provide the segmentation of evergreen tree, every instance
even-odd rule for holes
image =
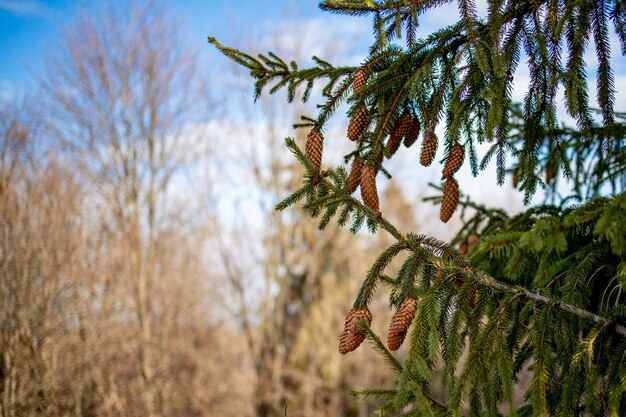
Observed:
[[[367,337],[396,374],[393,390],[363,389],[352,391],[355,398],[380,398],[380,412],[407,415],[563,415],[626,415],[626,305],[622,295],[626,279],[626,151],[626,114],[614,111],[615,85],[610,58],[609,31],[615,30],[622,56],[626,54],[626,4],[620,0],[541,1],[515,0],[489,0],[486,17],[479,17],[473,0],[458,0],[459,21],[420,40],[415,36],[421,14],[449,2],[436,0],[324,0],[321,9],[351,16],[372,15],[375,38],[368,55],[359,67],[339,67],[313,56],[314,67],[304,69],[271,53],[255,57],[208,38],[223,53],[248,69],[255,80],[257,98],[267,86],[272,93],[286,88],[290,102],[300,86],[306,101],[319,80],[323,101],[316,117],[305,117],[294,127],[308,129],[308,141],[303,151],[288,137],[286,144],[306,170],[301,187],[276,206],[280,210],[302,201],[305,212],[318,219],[321,230],[334,219],[354,233],[364,226],[373,234],[382,229],[395,239],[370,267],[347,318],[339,349],[343,354],[353,350]],[[383,164],[402,147],[413,145],[422,133],[420,163],[430,166],[440,145],[444,148],[442,195],[433,200],[441,203],[441,220],[447,222],[460,205],[464,224],[450,244],[422,234],[401,232],[383,216],[378,200],[377,173],[390,176]],[[532,206],[517,216],[476,204],[462,195],[455,174],[466,160],[476,176],[495,158],[498,184],[502,185],[508,172],[529,205],[539,189],[545,189],[549,204]],[[322,166],[323,134],[328,121],[342,102],[348,103],[348,137],[355,149],[344,157],[351,170]],[[523,52],[526,56],[531,82],[520,106],[511,101],[514,80]],[[393,318],[373,317],[367,308],[380,284],[388,289]],[[584,52],[595,45],[597,110],[590,103]],[[434,367],[442,363],[442,378],[447,390],[445,398],[435,398],[431,391]],[[386,344],[368,327],[372,320],[391,320]],[[560,105],[577,122],[575,127],[562,127],[556,115]],[[406,259],[396,275],[389,276],[386,267],[401,253]],[[402,362],[391,353],[408,336],[408,355]],[[525,373],[532,375],[529,387],[521,387],[517,381]],[[515,392],[524,389],[522,405],[514,403]],[[439,139],[435,129],[441,123],[445,134]],[[361,200],[350,195],[360,186]],[[564,91],[564,103],[558,102],[558,90]]]

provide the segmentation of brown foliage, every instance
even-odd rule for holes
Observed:
[[[2,416],[282,416],[287,403],[289,415],[370,415],[374,407],[365,402],[357,407],[346,391],[362,382],[375,387],[386,380],[384,366],[364,370],[358,362],[376,358],[376,353],[364,350],[341,360],[335,348],[346,297],[356,290],[357,281],[346,278],[361,275],[378,250],[332,226],[320,235],[316,223],[293,212],[280,214],[261,206],[269,230],[225,228],[210,215],[219,190],[207,197],[205,207],[196,208],[194,199],[179,197],[177,168],[194,157],[193,137],[181,142],[181,130],[198,103],[206,102],[193,56],[177,49],[176,31],[153,0],[125,9],[106,8],[96,15],[84,15],[68,30],[63,53],[56,54],[44,84],[49,115],[45,137],[23,109],[1,114],[0,239],[0,404]],[[271,195],[282,195],[294,186],[284,173],[295,167],[285,167],[281,136],[266,132],[276,146],[261,140],[257,147],[270,147],[270,160],[264,162],[245,139],[233,145],[234,152],[253,164],[245,179]],[[228,175],[220,171],[210,186],[230,186]],[[310,146],[310,158],[321,163],[321,146]],[[386,310],[386,305],[372,306],[372,311]]]

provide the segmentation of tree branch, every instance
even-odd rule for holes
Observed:
[[[581,308],[565,303],[558,299],[532,292],[524,288],[504,283],[485,275],[478,275],[470,268],[464,256],[447,252],[452,258],[456,266],[462,269],[464,273],[456,275],[458,279],[464,282],[468,279],[463,279],[463,274],[465,274],[467,278],[475,280],[480,285],[490,288],[495,291],[511,294],[541,304],[550,306],[556,310],[572,315],[597,324],[605,325],[609,325],[611,320]],[[350,199],[352,204],[356,206],[380,227],[386,231],[398,241],[404,243],[412,250],[418,249],[415,244],[409,240],[388,220],[384,218],[381,214],[376,212],[332,183],[329,179],[321,175],[316,173],[330,190],[347,199]],[[626,338],[626,327],[619,324],[615,324],[613,329],[616,334]],[[443,250],[443,248],[435,247],[439,250]]]

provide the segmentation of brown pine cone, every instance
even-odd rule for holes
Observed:
[[[352,162],[350,173],[348,178],[347,193],[352,194],[360,184],[361,180],[361,171],[363,164],[363,162],[359,156],[355,156]]]
[[[461,166],[463,162],[464,158],[464,147],[458,143],[453,145],[451,149],[443,169],[443,178],[449,178],[457,172]]]
[[[457,181],[453,178],[448,178],[445,183],[443,189],[443,195],[441,204],[440,209],[440,218],[442,222],[447,223],[456,209],[458,202],[460,194],[459,187]]]
[[[479,237],[476,233],[472,233],[468,238],[467,240],[468,248],[468,252],[472,250],[478,243]]]
[[[465,255],[468,253],[469,249],[468,243],[465,241],[461,243],[459,247],[459,252],[461,255]]]
[[[387,142],[386,147],[386,152],[388,156],[388,158],[391,158],[396,152],[399,148],[400,145],[402,141],[402,136],[401,136],[394,131],[393,131],[390,136]]]
[[[416,142],[419,135],[421,129],[421,125],[419,120],[416,116],[412,116],[410,125],[408,131],[405,136],[404,141],[404,145],[408,148],[412,146]]]
[[[400,307],[393,317],[388,332],[387,345],[390,350],[393,351],[397,350],[402,344],[410,325],[414,318],[417,307],[417,303],[415,299],[411,298],[405,298]]]
[[[387,153],[389,157],[393,156],[396,152],[401,144],[402,140],[408,132],[411,125],[411,116],[408,112],[404,112],[400,117],[395,124],[393,129],[387,142],[386,149]]]
[[[517,189],[519,181],[519,168],[515,168],[512,175],[512,184],[514,189]]]
[[[347,134],[348,138],[353,141],[357,141],[361,136],[367,127],[369,119],[369,113],[366,106],[362,105],[353,115],[349,122]]]
[[[307,157],[311,162],[314,165],[319,169],[321,165],[323,149],[323,137],[322,133],[318,130],[314,128],[309,132],[305,146],[305,153]]]
[[[380,214],[379,200],[376,183],[376,178],[377,168],[368,163],[362,165],[363,166],[361,170],[361,196],[364,203],[373,210]]]
[[[436,152],[438,143],[437,138],[434,132],[434,129],[428,128],[424,133],[424,139],[422,143],[420,158],[420,163],[424,166],[430,166],[434,159]]]
[[[470,301],[470,308],[475,308],[479,300],[479,294],[477,289],[475,289],[472,295],[472,299]]]
[[[358,323],[361,321],[365,321],[368,325],[371,324],[372,318],[370,311],[366,308],[360,308],[358,309],[352,308],[346,317],[344,324],[344,329],[339,341],[339,353],[344,354],[353,351],[363,342],[366,336],[358,330]]]
[[[551,183],[555,176],[556,172],[554,165],[551,164],[546,167],[545,180],[546,184],[547,184]]]
[[[409,130],[411,123],[411,116],[408,112],[404,112],[396,122],[387,141],[387,145],[386,149],[388,157],[391,158],[396,152],[402,143],[402,139],[406,134]]]
[[[367,75],[365,71],[361,68],[361,69],[357,70],[353,79],[353,92],[357,92],[366,84],[367,80]]]

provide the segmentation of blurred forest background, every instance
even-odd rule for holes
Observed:
[[[206,61],[210,47],[203,38],[202,50],[185,42],[184,23],[170,17],[160,1],[92,5],[68,23],[59,49],[51,51],[44,68],[37,68],[37,88],[25,95],[1,99],[0,104],[0,416],[369,416],[377,405],[349,398],[349,388],[382,387],[393,376],[375,352],[366,348],[342,358],[336,348],[344,317],[367,267],[386,245],[385,236],[353,235],[332,225],[323,233],[299,210],[276,213],[272,206],[298,186],[299,168],[282,143],[286,135],[305,135],[290,128],[300,115],[314,112],[304,106],[286,106],[284,95],[252,101],[252,86],[248,76],[217,55]],[[382,192],[386,215],[399,227],[448,238],[454,233],[454,222],[442,230],[437,219],[438,209],[420,201],[429,192],[426,188],[402,189],[391,180]],[[315,44],[294,37],[275,36],[271,50],[305,63],[313,53],[332,60],[345,52],[335,43]],[[416,174],[417,148],[390,162],[391,173],[406,178]],[[341,163],[344,126],[339,124],[327,135],[335,165]],[[376,320],[380,333],[392,317],[383,298],[372,312],[389,320]],[[239,45],[249,50],[268,47],[243,38]],[[428,177],[414,181],[424,186]]]

